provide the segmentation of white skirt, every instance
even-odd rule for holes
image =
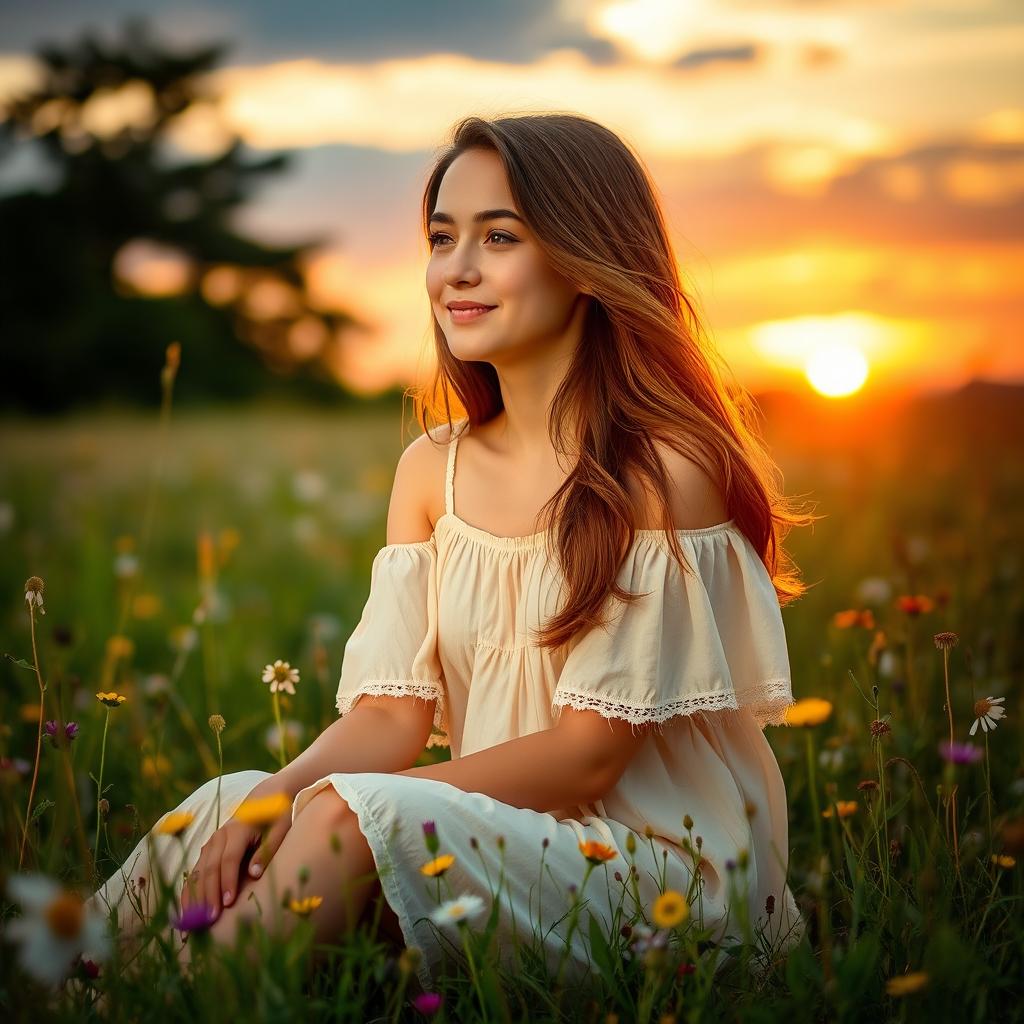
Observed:
[[[439,842],[438,855],[453,854],[455,859],[441,881],[440,901],[472,893],[484,901],[484,911],[469,923],[474,932],[483,932],[501,879],[498,919],[492,942],[502,967],[513,970],[517,942],[540,949],[552,974],[563,964],[563,981],[584,982],[593,962],[589,937],[591,915],[611,945],[612,933],[636,914],[626,841],[631,830],[621,823],[598,817],[556,819],[552,814],[517,807],[435,780],[373,772],[329,774],[299,792],[292,806],[293,823],[313,794],[329,785],[348,803],[372,852],[384,897],[396,916],[406,945],[418,947],[422,955],[417,977],[425,992],[432,989],[446,951],[463,956],[458,930],[454,925],[438,926],[430,917],[439,904],[437,879],[427,877],[419,869],[434,856],[426,848],[422,823],[433,820]],[[196,818],[180,838],[149,833],[88,902],[105,915],[115,906],[121,935],[132,935],[156,905],[150,849],[164,879],[180,894],[185,873],[193,867],[216,824],[217,778],[212,778],[183,800],[174,810],[191,812]],[[648,918],[664,873],[665,887],[687,893],[692,877],[691,867],[671,850],[666,862],[660,845],[634,833],[639,900]],[[272,774],[258,769],[226,774],[221,779],[220,822],[224,823],[252,790]],[[701,894],[704,926],[722,924],[713,937],[739,936],[724,901],[725,892],[707,893]],[[615,849],[616,857],[594,868],[584,891],[579,892],[587,864],[578,844],[591,839]],[[776,916],[777,926],[800,919],[788,886]],[[580,906],[568,953],[566,949],[575,884]],[[801,926],[786,944],[787,948],[800,939]],[[503,867],[497,837],[504,837]],[[718,952],[717,967],[731,959]],[[614,880],[617,869],[626,885]]]

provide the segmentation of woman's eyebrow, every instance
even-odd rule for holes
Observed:
[[[513,219],[525,224],[525,222],[516,212],[506,209],[493,209],[478,212],[472,218],[474,222],[481,222],[489,220],[505,218]],[[456,220],[449,214],[435,211],[429,218],[430,222],[437,221],[449,224],[454,224]]]

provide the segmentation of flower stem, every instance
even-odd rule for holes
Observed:
[[[30,615],[30,627],[34,666],[39,687],[40,699],[37,744],[33,774],[28,800],[19,857],[19,871],[22,867],[31,815],[31,809],[37,781],[41,756],[41,748],[44,718],[44,696],[46,687],[43,682],[39,666],[35,633],[35,618],[34,613],[35,605],[30,603],[29,607]]]
[[[102,797],[102,785],[105,762],[105,749],[110,716],[110,707],[105,707],[105,721],[101,744],[101,760],[97,785],[97,816],[95,846],[93,858],[94,866],[98,866],[98,851],[102,814],[100,804]]]
[[[943,648],[943,656],[945,691],[950,735],[949,741],[951,750],[955,740],[949,680],[949,648]],[[954,856],[957,874],[959,875],[960,869],[957,812],[957,792],[958,786],[954,784],[950,797],[952,814],[952,825]]]
[[[223,771],[223,762],[221,741],[219,731],[216,736],[218,755],[218,771],[217,794],[217,800],[216,821],[215,830],[220,828],[221,792],[221,782]]]
[[[286,766],[286,757],[283,725],[280,712],[279,695],[276,691],[272,694],[274,713],[278,728],[279,748],[279,755],[280,765],[282,769]]]
[[[822,849],[821,819],[816,788],[815,767],[812,731],[809,728],[805,730],[808,768],[808,783],[815,829],[816,845],[816,852],[820,856]]]

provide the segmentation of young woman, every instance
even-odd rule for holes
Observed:
[[[587,866],[579,844],[596,840],[609,858],[589,881],[568,960],[575,975],[590,965],[589,914],[610,934],[634,840],[640,901],[647,920],[661,885],[692,897],[691,913],[721,936],[740,936],[741,910],[776,951],[797,942],[804,928],[787,883],[787,792],[763,726],[782,723],[793,698],[781,608],[804,590],[780,543],[789,528],[813,519],[794,510],[775,484],[775,469],[753,427],[745,392],[725,385],[683,289],[655,191],[641,162],[614,133],[582,116],[532,115],[462,120],[429,177],[422,211],[430,248],[426,285],[434,320],[438,371],[417,412],[425,430],[399,459],[388,513],[387,542],[374,557],[368,601],[345,649],[337,698],[339,720],[277,774],[243,771],[222,779],[219,829],[215,829],[216,779],[208,781],[178,807],[198,815],[182,841],[151,834],[93,899],[117,908],[123,929],[138,923],[125,889],[144,894],[154,855],[188,907],[202,901],[215,908],[214,937],[231,942],[243,918],[286,933],[295,919],[266,912],[305,868],[303,892],[324,898],[312,916],[318,940],[334,939],[380,899],[386,932],[423,952],[418,979],[427,988],[440,962],[447,934],[433,922],[437,883],[425,876],[424,822],[434,822],[442,854],[454,854],[441,895],[472,893],[487,905],[504,863],[497,938],[503,958],[536,933],[552,966],[565,948],[571,893]],[[243,798],[277,793],[293,802],[258,852],[259,831],[232,816]],[[412,768],[425,745],[450,745],[451,761]],[[466,414],[451,418],[452,394]]]

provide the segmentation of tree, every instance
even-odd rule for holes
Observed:
[[[265,176],[286,170],[287,153],[246,162],[237,136],[217,157],[173,164],[165,156],[172,122],[197,102],[216,110],[217,98],[208,93],[201,77],[220,61],[227,48],[220,43],[177,55],[161,49],[151,37],[145,19],[126,20],[121,41],[106,46],[89,32],[65,49],[43,44],[37,51],[44,77],[37,89],[8,102],[0,129],[0,159],[8,158],[16,146],[40,146],[58,182],[53,190],[31,189],[0,198],[0,309],[0,387],[6,406],[47,413],[102,399],[157,401],[165,346],[174,339],[182,343],[182,368],[176,390],[177,400],[287,395],[334,402],[346,393],[328,370],[351,316],[318,310],[311,305],[301,270],[301,259],[324,239],[289,247],[268,246],[241,236],[230,227],[230,216]],[[183,283],[174,293],[156,297],[119,272],[125,255],[148,243],[176,256]],[[145,112],[112,132],[97,127],[94,114],[98,103],[127,90]],[[253,290],[277,296],[277,310],[253,309]]]

